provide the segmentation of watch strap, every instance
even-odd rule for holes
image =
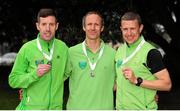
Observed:
[[[137,80],[136,86],[140,86],[143,81],[144,80],[140,77],[138,77]]]

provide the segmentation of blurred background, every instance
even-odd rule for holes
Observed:
[[[143,34],[145,37],[145,39],[157,45],[161,51],[164,55],[165,64],[169,70],[173,85],[171,92],[158,92],[159,98],[159,109],[164,110],[171,110],[180,109],[180,82],[178,79],[180,76],[180,70],[178,70],[180,59],[180,40],[179,34],[180,30],[180,11],[180,0],[151,0],[147,1],[143,0],[15,0],[0,0],[0,110],[6,110],[4,109],[12,110],[16,107],[19,102],[18,95],[18,89],[13,89],[9,87],[8,82],[8,76],[10,72],[17,53],[22,45],[28,41],[36,38],[37,31],[35,25],[37,13],[41,7],[48,7],[56,9],[58,13],[58,19],[60,23],[59,28],[56,34],[58,38],[66,42],[69,47],[81,42],[84,38],[81,21],[84,14],[88,11],[93,10],[97,10],[102,13],[105,21],[105,28],[102,34],[102,39],[107,43],[113,46],[115,46],[122,43],[122,38],[121,33],[119,27],[119,20],[123,13],[129,10],[134,10],[138,12],[142,18],[144,26]],[[68,93],[68,81],[65,81],[65,95],[64,100],[66,104]]]

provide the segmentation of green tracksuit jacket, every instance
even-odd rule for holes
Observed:
[[[65,43],[55,38],[48,43],[38,37],[43,51],[48,54],[49,53],[48,48],[49,50],[52,46],[53,40],[54,42],[54,51],[51,62],[52,63],[50,71],[41,77],[38,77],[36,71],[39,63],[43,64],[47,64],[48,60],[44,58],[42,52],[38,50],[37,43],[37,39],[30,41],[23,45],[18,54],[12,70],[9,76],[9,83],[12,88],[22,88],[23,90],[23,97],[20,103],[16,109],[21,110],[41,110],[45,110],[49,109],[54,110],[58,110],[62,109],[63,97],[63,87],[64,83],[63,78],[65,66],[67,58],[67,54],[68,48]]]

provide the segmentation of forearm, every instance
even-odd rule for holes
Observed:
[[[9,85],[13,88],[26,88],[31,84],[34,82],[39,80],[39,78],[36,73],[36,71],[35,71],[31,73],[24,73],[12,72],[9,77]]]
[[[169,91],[171,88],[171,82],[170,81],[158,80],[143,80],[143,81],[140,86],[141,87],[155,90],[164,91]]]
[[[135,85],[137,85],[141,87],[155,90],[164,91],[168,91],[170,90],[172,86],[168,71],[165,69],[162,70],[157,72],[157,73],[154,74],[154,75],[156,79],[154,80],[147,80],[142,78],[144,77],[140,77],[136,76],[135,75],[131,69],[125,68],[127,69],[123,69],[123,73],[125,78],[129,80],[129,82],[130,82]]]

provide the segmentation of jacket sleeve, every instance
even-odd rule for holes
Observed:
[[[33,68],[35,69],[30,71],[32,72],[28,71],[30,72],[27,71],[29,66],[29,62],[26,56],[26,55],[29,56],[30,56],[25,49],[25,48],[22,47],[18,54],[17,55],[16,59],[11,72],[9,76],[9,85],[13,88],[26,88],[34,82],[39,80],[39,78],[36,73],[36,68]]]
[[[71,75],[72,71],[71,56],[70,58],[69,50],[68,52],[68,56],[65,69],[64,77],[64,81]]]

